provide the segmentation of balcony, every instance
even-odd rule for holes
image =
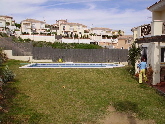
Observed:
[[[137,37],[138,38],[147,37],[156,36],[165,35],[165,22],[162,20],[154,20],[154,21],[150,23],[152,24],[146,24],[133,29],[134,35],[136,40]]]

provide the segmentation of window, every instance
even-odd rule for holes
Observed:
[[[63,26],[63,30],[65,30],[65,26]]]
[[[165,62],[165,48],[161,48],[161,62]]]

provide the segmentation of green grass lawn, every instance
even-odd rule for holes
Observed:
[[[137,81],[128,73],[129,67],[116,68],[98,69],[41,69],[19,69],[20,65],[23,62],[10,60],[7,64],[8,64],[10,68],[16,75],[15,79],[13,83],[8,83],[5,87],[6,100],[4,106],[10,111],[7,113],[1,114],[0,117],[1,122],[5,123],[32,124],[96,124],[100,118],[102,118],[106,114],[108,106],[113,105],[118,111],[122,111],[136,113],[138,118],[143,119],[150,119],[154,120],[158,124],[165,124],[165,98],[156,93],[154,89],[145,84],[139,85]]]

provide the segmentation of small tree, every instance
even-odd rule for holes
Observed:
[[[120,33],[122,33],[120,29],[118,32],[119,37],[120,36],[122,36],[122,34]]]
[[[21,24],[15,23],[15,26],[20,29],[21,28]]]
[[[0,65],[2,65],[2,63],[6,62],[8,58],[6,54],[4,53],[3,52],[1,47],[0,49]]]
[[[114,35],[113,34],[112,39],[116,39],[118,36],[119,35]]]
[[[141,54],[141,48],[135,46],[137,45],[134,43],[133,43],[129,51],[128,58],[128,60],[132,66],[132,74],[136,73],[135,72],[135,65],[136,61],[140,58]]]
[[[4,84],[5,83],[9,81],[13,80],[13,79],[15,76],[15,74],[11,71],[7,65],[6,66],[2,66],[4,62],[6,62],[8,58],[7,59],[7,55],[2,51],[2,48],[0,48],[0,79],[3,80]]]

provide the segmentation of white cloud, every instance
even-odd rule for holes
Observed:
[[[131,28],[141,25],[145,23],[149,23],[150,20],[146,18],[152,14],[144,8],[144,10],[140,10],[136,11],[132,9],[119,10],[118,8],[101,9],[97,9],[97,7],[96,3],[92,3],[92,2],[101,1],[102,0],[80,0],[79,1],[75,0],[27,0],[0,0],[0,6],[1,10],[0,11],[0,15],[7,15],[11,16],[11,13],[16,21],[16,22],[20,22],[26,18],[31,18],[39,20],[46,20],[46,22],[50,24],[54,24],[56,20],[63,19],[68,19],[69,22],[72,22],[81,23],[88,26],[91,26],[92,24],[96,27],[107,27],[113,29],[121,29],[126,31],[126,33],[130,33]],[[57,8],[56,5],[68,4],[75,3],[80,3],[78,2],[82,2],[87,5],[86,8],[82,8],[77,10],[73,9],[69,9],[63,8]],[[56,1],[56,4],[47,4],[45,3],[50,2],[52,1]],[[62,2],[58,4],[58,1]],[[50,6],[55,6],[53,7],[48,7]],[[103,0],[102,1],[106,1],[108,0]]]

